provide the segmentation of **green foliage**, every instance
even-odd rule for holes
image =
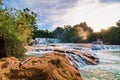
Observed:
[[[23,10],[11,9],[4,9],[0,8],[0,39],[3,40],[4,43],[2,43],[6,45],[5,46],[1,46],[0,50],[1,49],[4,49],[5,50],[4,54],[7,54],[7,56],[16,56],[16,57],[24,55],[25,50],[24,45],[28,44],[33,35],[34,29],[36,29],[36,22],[37,18],[36,20],[37,15],[33,12],[31,11],[27,8]],[[0,53],[0,57],[3,54],[3,53]],[[2,3],[1,0],[0,0],[0,4]]]
[[[49,30],[36,30],[35,33],[34,38],[40,37],[43,38],[56,38],[60,40],[61,42],[68,43],[74,43],[87,42],[87,39],[89,35],[93,33],[93,30],[89,27],[88,26],[86,23],[87,22],[84,22],[73,26],[67,25],[66,25],[62,27],[58,27],[52,32],[47,31]]]
[[[53,37],[54,37],[60,40],[61,42],[63,38],[63,35],[64,29],[61,27],[57,27],[53,32]]]
[[[86,42],[87,40],[88,35],[89,35],[94,32],[93,31],[90,27],[87,26],[86,22],[84,22],[79,24],[73,26],[73,27],[69,25],[65,25],[62,29],[62,27],[58,27],[53,31],[54,37],[58,39],[62,42],[67,43],[75,43]]]
[[[116,27],[112,26],[114,27],[109,27],[109,28],[106,32],[102,32],[101,30],[102,36],[102,38],[105,43],[108,42],[106,43],[113,44],[120,44],[120,28]]]
[[[20,38],[22,42],[22,43],[27,44],[29,43],[32,38],[34,30],[36,27],[36,17],[37,15],[33,12],[31,11],[27,8],[23,10],[24,11],[13,9],[10,10],[11,17],[12,15],[15,19],[16,23],[16,28]]]
[[[120,45],[120,28],[118,27],[113,26],[111,27],[110,27],[106,30],[102,29],[101,32],[97,32],[90,35],[89,36],[88,41],[91,42],[96,41],[94,40],[100,39],[106,44],[111,44]]]
[[[88,42],[86,43],[96,41],[97,39],[101,39],[105,44],[116,44],[116,45],[120,44],[120,33],[119,20],[116,25],[118,26],[112,26],[105,30],[103,29],[102,28],[101,32],[93,32],[93,31],[90,26],[89,28],[87,24],[86,23],[86,22],[81,23],[73,26],[73,27],[69,25],[65,25],[62,29],[62,27],[57,27],[53,32],[53,37],[58,39],[62,42],[67,43],[79,43]],[[43,37],[45,37],[44,35]],[[42,34],[41,35],[42,37]]]
[[[2,4],[2,0],[0,0],[0,4]]]
[[[74,35],[73,30],[73,29],[70,25],[66,25],[65,27],[64,25],[64,30],[63,34],[62,39],[61,41],[65,43],[71,43],[72,42],[71,39]]]
[[[11,40],[13,37],[15,39],[19,39],[17,32],[17,30],[15,28],[15,19],[10,16],[7,10],[2,10],[0,13],[0,37],[8,38],[8,36]]]
[[[120,21],[119,19],[116,23],[116,24],[120,29]]]
[[[7,56],[12,56],[19,57],[23,56],[25,51],[26,51],[22,43],[23,42],[18,41],[14,39],[13,40],[11,39],[5,39],[6,45],[6,50]]]
[[[93,32],[92,28],[87,26],[86,22],[81,23],[73,26],[67,25],[66,25],[62,27],[58,27],[52,32],[47,31],[49,30],[36,30],[35,35],[35,37],[50,38],[56,38],[60,40],[61,42],[66,43],[84,43],[82,42],[90,43],[97,40],[97,39],[101,39],[104,43],[109,44],[118,44],[116,45],[120,44],[120,29],[119,24],[120,26],[120,21],[119,21],[115,24],[118,26],[112,26],[105,30],[103,29],[102,28],[101,32]]]
[[[53,38],[53,34],[54,36],[53,32],[49,32],[46,28],[46,30],[35,30],[34,33],[34,38]]]
[[[75,41],[82,42],[86,42],[88,38],[89,35],[93,33],[93,31],[90,26],[89,28],[87,24],[85,23],[87,22],[84,22],[73,26],[75,34],[75,36],[77,40]]]

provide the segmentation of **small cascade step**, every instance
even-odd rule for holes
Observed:
[[[120,50],[120,46],[118,45],[95,45],[90,48],[93,50]]]

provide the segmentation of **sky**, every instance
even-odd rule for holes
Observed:
[[[74,25],[82,23],[80,22],[85,22],[96,32],[101,30],[102,29],[107,29],[107,27],[114,26],[115,26],[117,21],[120,20],[120,0],[4,0],[4,3],[6,7],[8,7],[20,9],[28,8],[38,14],[38,19],[37,24],[39,29],[47,29],[51,31],[55,29],[55,28],[59,26],[62,27],[65,25],[69,25],[73,26]]]

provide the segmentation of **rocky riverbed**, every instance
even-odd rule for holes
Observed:
[[[95,45],[81,44],[83,45],[77,44],[56,44],[58,45],[54,45],[32,46],[28,46],[25,48],[29,51],[25,53],[27,54],[25,55],[31,55],[31,57],[29,57],[24,60],[20,60],[14,57],[11,57],[0,59],[0,80],[107,80],[107,79],[111,80],[116,79],[114,80],[119,80],[119,68],[118,68],[120,61],[119,54],[120,52],[116,53],[116,52],[114,54],[114,51],[119,51],[120,50],[120,46],[99,45]],[[110,52],[113,50],[113,51],[111,54]]]
[[[65,54],[68,61],[80,72],[81,76],[83,79],[84,80],[119,80],[120,78],[120,67],[119,69],[120,63],[119,65],[120,61],[120,56],[119,58],[120,51],[119,53],[120,49],[120,46],[118,45],[103,45],[87,44],[73,44],[69,43],[71,44],[55,44],[43,46],[38,45],[33,47],[29,48],[30,49],[29,53],[26,54],[31,55],[40,56],[46,54],[50,51],[52,52],[57,51],[55,52],[63,53]]]

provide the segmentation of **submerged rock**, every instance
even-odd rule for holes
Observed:
[[[82,80],[81,76],[80,76],[79,72],[75,67],[70,64],[68,60],[67,60],[65,55],[60,53],[57,53],[53,52],[55,53],[51,53],[44,55],[46,56],[38,57],[30,57],[25,60],[26,61],[21,61],[21,62],[17,59],[13,57],[1,59],[0,62],[0,80]]]

